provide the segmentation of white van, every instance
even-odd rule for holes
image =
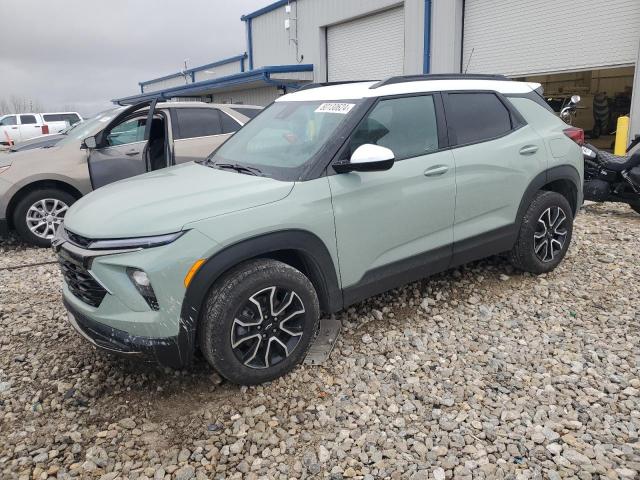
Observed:
[[[16,143],[43,135],[57,133],[69,126],[83,120],[77,112],[52,112],[50,113],[30,113],[12,114],[0,116],[0,143],[6,144],[11,143]]]

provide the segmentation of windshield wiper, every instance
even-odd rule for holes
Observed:
[[[207,159],[207,164],[213,168],[226,169],[231,169],[236,171],[240,173],[244,173],[252,175],[262,175],[262,171],[258,168],[246,166],[235,163],[214,163],[208,160]]]

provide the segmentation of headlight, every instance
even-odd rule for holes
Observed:
[[[134,268],[127,268],[127,273],[133,284],[152,310],[159,310],[159,307],[157,299],[149,278],[145,271]]]
[[[0,166],[0,174],[1,174],[8,170],[11,166],[12,165],[7,165],[5,166]]]
[[[144,237],[139,237],[124,239],[116,239],[92,240],[86,248],[99,250],[108,249],[146,248],[155,247],[165,245],[173,242],[183,235],[186,231],[181,231],[179,232],[163,235]]]

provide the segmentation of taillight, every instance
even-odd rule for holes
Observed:
[[[42,125],[42,132],[43,136],[45,134],[49,134],[49,129],[48,125],[44,124],[46,125]]]
[[[579,145],[583,145],[585,139],[584,134],[584,130],[580,128],[574,127],[570,127],[563,130],[564,134],[568,136],[568,137]]]

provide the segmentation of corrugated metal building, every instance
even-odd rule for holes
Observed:
[[[126,103],[153,97],[196,97],[211,101],[266,105],[279,95],[310,82],[329,82],[362,79],[378,79],[394,75],[443,72],[498,73],[543,83],[551,105],[561,105],[574,92],[584,97],[576,120],[578,125],[598,136],[605,147],[618,115],[632,111],[633,132],[640,133],[640,87],[636,68],[640,39],[640,0],[611,0],[606,3],[594,0],[282,0],[241,17],[246,27],[246,53],[182,72],[140,83],[140,94],[117,100]],[[608,123],[596,133],[592,105],[597,96],[610,104]],[[585,24],[577,12],[589,12],[589,21]]]

